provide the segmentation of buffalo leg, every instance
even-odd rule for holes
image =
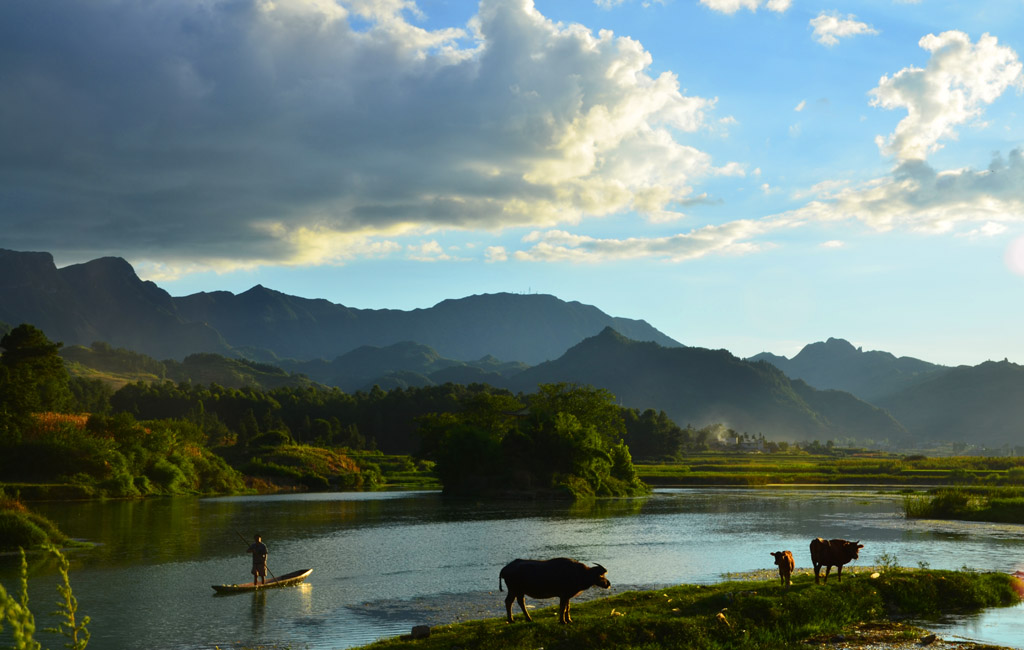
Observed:
[[[519,605],[525,616],[526,620],[532,622],[532,618],[526,608],[523,595],[518,595],[517,601]]]

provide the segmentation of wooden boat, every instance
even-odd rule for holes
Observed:
[[[214,590],[219,594],[238,593],[243,592],[254,591],[260,589],[297,585],[307,578],[314,570],[310,568],[289,573],[266,580],[265,584],[262,583],[258,584],[253,582],[240,584],[233,584],[211,585]]]

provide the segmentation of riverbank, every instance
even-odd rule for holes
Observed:
[[[1019,602],[1021,583],[1008,575],[967,571],[891,570],[868,574],[862,569],[840,583],[833,578],[828,585],[816,585],[809,572],[798,572],[791,587],[782,588],[776,578],[730,581],[709,585],[682,585],[649,591],[632,591],[574,604],[572,609],[573,625],[561,626],[554,618],[554,606],[536,610],[533,624],[523,622],[521,612],[514,610],[516,623],[508,626],[503,617],[434,626],[428,638],[399,637],[380,641],[363,647],[374,650],[413,647],[423,650],[471,647],[483,650],[600,648],[657,650],[682,647],[713,650],[732,648],[856,647],[891,648],[926,645],[929,633],[906,622],[956,613],[967,613],[989,607],[1008,606]],[[931,647],[955,647],[939,644],[938,638],[930,638]],[[956,644],[963,649],[973,645]]]

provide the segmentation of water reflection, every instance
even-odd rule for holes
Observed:
[[[251,616],[252,622],[251,629],[254,635],[258,636],[263,626],[265,616],[266,604],[266,590],[256,590],[252,595]]]

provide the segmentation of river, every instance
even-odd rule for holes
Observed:
[[[97,543],[96,548],[70,551],[72,586],[82,613],[91,616],[89,647],[104,650],[187,650],[278,643],[311,650],[335,650],[410,631],[411,626],[504,615],[497,573],[510,559],[567,556],[606,566],[614,591],[682,583],[712,583],[732,574],[773,567],[770,551],[792,549],[799,568],[809,566],[808,541],[816,536],[858,539],[866,547],[846,571],[887,561],[939,569],[971,568],[1007,572],[1024,569],[1024,526],[905,520],[900,515],[901,496],[867,490],[779,489],[662,489],[649,497],[578,504],[448,501],[431,492],[340,493],[39,504],[33,506],[73,537]],[[239,534],[248,538],[259,531],[270,549],[269,567],[276,575],[311,566],[314,574],[300,587],[215,597],[211,584],[249,582],[249,558]],[[1016,607],[946,624],[941,633],[1024,648],[1024,609]],[[54,609],[56,577],[54,564],[35,555],[30,561],[30,599],[36,614]],[[0,556],[0,581],[11,591],[16,590],[17,557]],[[43,646],[60,647],[63,641],[51,636]],[[40,628],[54,623],[40,615]]]

